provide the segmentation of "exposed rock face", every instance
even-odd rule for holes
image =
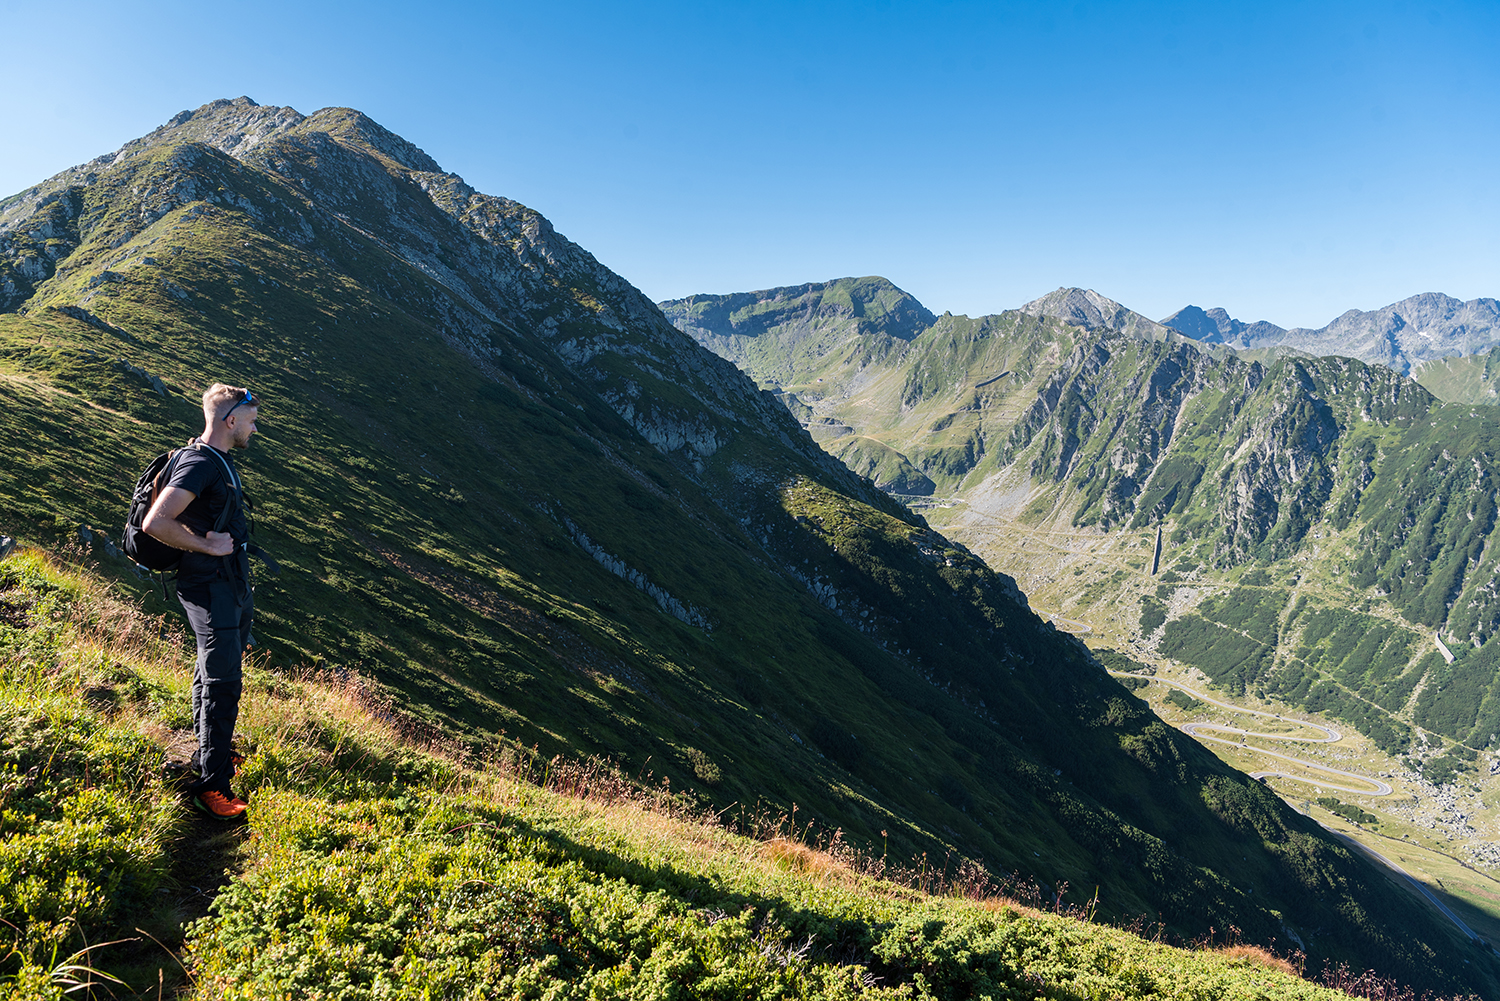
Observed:
[[[1341,431],[1333,411],[1303,362],[1291,359],[1280,366],[1275,384],[1256,387],[1276,395],[1279,403],[1264,420],[1256,422],[1235,449],[1241,460],[1222,468],[1218,478],[1228,488],[1221,491],[1215,507],[1223,528],[1217,552],[1236,561],[1252,558],[1269,540],[1273,540],[1272,555],[1285,556],[1296,550],[1314,522],[1322,518],[1334,484],[1328,460]]]
[[[1349,310],[1321,329],[1295,328],[1287,330],[1264,321],[1248,324],[1232,318],[1221,307],[1206,311],[1191,305],[1164,319],[1162,323],[1200,341],[1244,348],[1286,346],[1314,355],[1341,355],[1384,366],[1408,375],[1414,366],[1437,358],[1472,355],[1500,344],[1500,302],[1488,297],[1464,302],[1439,293],[1422,293],[1375,311]]]
[[[1163,326],[1091,290],[1075,288],[1060,288],[1055,291],[1021,306],[1020,311],[1031,315],[1056,317],[1069,325],[1092,329],[1101,327],[1148,337],[1166,336],[1167,331]]]

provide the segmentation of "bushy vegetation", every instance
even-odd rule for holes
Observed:
[[[1198,610],[1168,624],[1159,648],[1165,655],[1199,668],[1217,684],[1238,695],[1259,681],[1269,670],[1275,658],[1278,630],[1278,616],[1286,601],[1285,595],[1278,590],[1241,587],[1203,603]]]
[[[1413,424],[1402,442],[1387,453],[1380,475],[1370,484],[1362,502],[1367,520],[1359,535],[1361,545],[1351,581],[1358,587],[1374,586],[1389,593],[1391,602],[1411,620],[1433,627],[1445,626],[1459,636],[1493,637],[1500,622],[1500,601],[1484,576],[1474,579],[1486,542],[1496,527],[1495,477],[1494,462],[1500,437],[1489,407],[1473,417],[1465,406],[1442,409],[1443,434],[1435,435],[1431,426]]]
[[[1477,749],[1491,747],[1500,742],[1500,642],[1493,638],[1478,650],[1458,648],[1453,664],[1442,663],[1435,652],[1427,660],[1430,679],[1417,700],[1414,717],[1419,724]]]
[[[1148,634],[1153,632],[1165,622],[1167,617],[1167,608],[1162,601],[1152,595],[1145,595],[1141,601],[1141,611],[1139,619],[1139,623],[1142,634]]]
[[[1242,577],[1240,587],[1203,603],[1197,611],[1167,625],[1160,647],[1163,654],[1199,668],[1217,684],[1238,695],[1252,689],[1307,710],[1326,714],[1356,727],[1388,754],[1400,754],[1408,748],[1414,735],[1410,725],[1396,717],[1419,681],[1441,663],[1436,650],[1413,666],[1410,662],[1416,634],[1385,619],[1345,609],[1310,606],[1303,599],[1280,622],[1287,600],[1285,592],[1271,587],[1263,571],[1256,568]],[[1440,684],[1422,697],[1429,707],[1440,705],[1455,718],[1430,723],[1437,713],[1419,708],[1418,723],[1453,737],[1474,730],[1481,701],[1469,687]],[[1293,657],[1277,662],[1280,635],[1300,625],[1300,642]],[[1464,677],[1486,677],[1481,671]]]
[[[15,998],[40,997],[102,979],[91,972],[101,942],[129,936],[127,947],[114,946],[110,968],[123,973],[144,964],[141,934],[171,937],[176,908],[162,898],[173,878],[169,844],[182,833],[183,810],[160,782],[161,749],[149,732],[182,718],[185,694],[149,662],[149,655],[165,648],[137,617],[75,577],[60,573],[34,552],[0,561],[0,909],[11,937],[0,967]]]
[[[1186,711],[1192,712],[1207,707],[1206,703],[1177,688],[1172,688],[1164,699]]]
[[[1369,813],[1355,804],[1344,803],[1333,797],[1321,797],[1316,801],[1324,808],[1357,824],[1367,825],[1376,824],[1379,819],[1376,815]]]
[[[201,842],[223,837],[223,828],[194,816],[163,781],[158,762],[180,732],[191,655],[179,636],[163,642],[160,623],[125,605],[96,579],[62,570],[32,551],[1,564],[0,681],[0,748],[9,774],[0,839],[0,886],[13,939],[0,967],[7,998],[58,998],[81,982],[156,998],[159,987],[189,998],[668,997],[1032,997],[1333,998],[1333,992],[1299,979],[1261,949],[1177,949],[1087,920],[1090,910],[1055,915],[1006,898],[982,869],[941,872],[856,853],[833,831],[811,846],[790,836],[809,833],[788,816],[750,818],[760,837],[744,837],[661,787],[642,786],[601,763],[544,762],[510,743],[477,760],[386,704],[355,677],[289,676],[251,667],[242,721],[252,753],[236,783],[252,802],[249,827],[237,827],[224,852],[205,858]],[[231,870],[221,890],[211,882],[215,868]]]
[[[1235,695],[1243,695],[1247,686],[1259,679],[1270,668],[1276,648],[1197,614],[1189,614],[1168,623],[1159,648],[1164,655],[1200,668],[1213,681]]]

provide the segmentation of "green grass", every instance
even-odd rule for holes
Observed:
[[[413,719],[393,714],[356,681],[251,671],[241,723],[253,751],[236,784],[253,801],[249,823],[217,859],[231,874],[201,918],[187,905],[208,873],[197,840],[221,835],[212,821],[198,820],[160,780],[157,763],[180,729],[191,655],[99,580],[27,552],[0,565],[0,707],[7,774],[0,874],[13,941],[0,969],[9,997],[59,997],[79,979],[153,996],[159,983],[192,998],[661,997],[786,997],[1317,998],[1341,996],[1280,971],[1263,951],[1179,950],[1110,927],[1014,903],[978,873],[948,883],[968,896],[938,896],[873,876],[890,861],[855,854],[837,836],[814,848],[789,839],[795,818],[762,818],[762,838],[740,836],[660,789],[645,788],[597,764],[542,763],[513,744],[496,747],[479,763],[412,739]]]
[[[1495,405],[1500,398],[1497,394],[1497,387],[1500,383],[1500,350],[1493,349],[1471,356],[1436,359],[1419,364],[1412,372],[1413,378],[1438,397],[1448,402],[1467,404]]]

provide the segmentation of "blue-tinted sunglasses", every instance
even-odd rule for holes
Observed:
[[[242,405],[256,406],[252,391],[246,390],[245,396],[239,401],[228,410],[223,419],[226,423],[228,418],[236,409]]]

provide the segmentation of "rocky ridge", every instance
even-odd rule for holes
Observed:
[[[1321,328],[1282,328],[1263,320],[1248,324],[1231,317],[1221,308],[1206,310],[1191,305],[1160,322],[1198,340],[1243,349],[1289,347],[1313,355],[1341,355],[1384,366],[1403,374],[1411,374],[1414,367],[1442,358],[1475,355],[1500,344],[1500,301],[1487,297],[1465,302],[1439,293],[1422,293],[1374,311],[1349,310]]]
[[[1135,335],[1150,337],[1165,337],[1168,332],[1164,326],[1090,289],[1061,287],[1053,292],[1028,302],[1019,307],[1019,311],[1030,315],[1055,317],[1068,325],[1090,329],[1102,327]]]

